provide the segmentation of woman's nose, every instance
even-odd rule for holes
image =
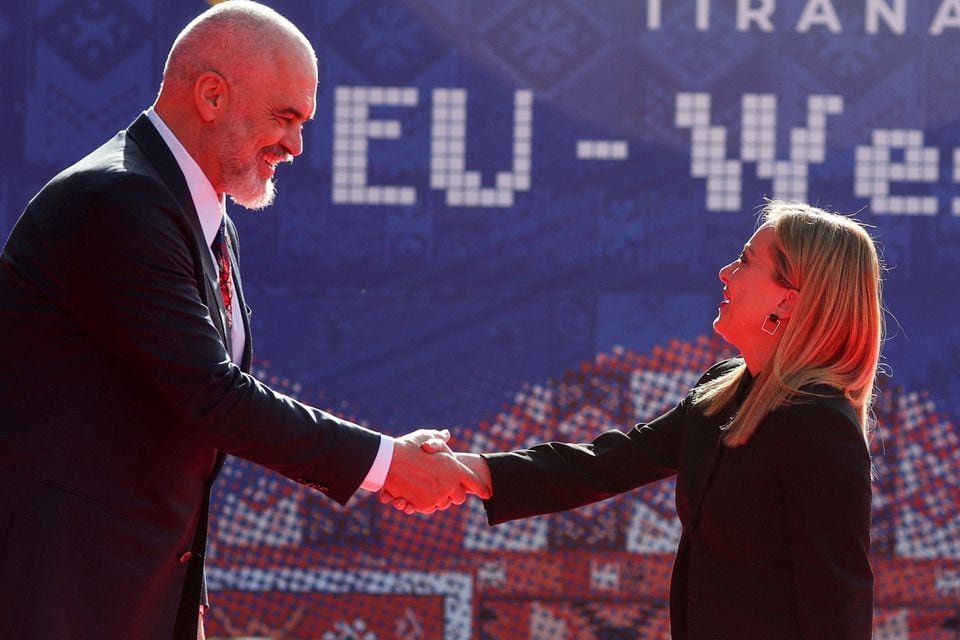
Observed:
[[[734,263],[729,263],[729,264],[721,268],[718,275],[722,283],[726,284],[729,279],[729,272]]]

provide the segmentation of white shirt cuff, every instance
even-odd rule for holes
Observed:
[[[381,439],[377,455],[366,477],[360,486],[363,489],[374,492],[379,491],[383,486],[392,461],[394,445],[394,438],[385,434],[381,434]]]

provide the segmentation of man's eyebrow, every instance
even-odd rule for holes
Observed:
[[[289,116],[299,120],[308,121],[314,119],[311,117],[307,117],[303,115],[300,111],[293,107],[286,107],[284,108],[278,109],[276,113],[282,115]]]

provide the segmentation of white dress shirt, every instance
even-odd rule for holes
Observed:
[[[225,194],[218,194],[201,168],[151,106],[145,113],[172,153],[185,179],[193,201],[210,255],[214,265],[219,265],[211,247],[225,214]],[[385,481],[392,459],[394,441],[392,437],[382,434],[377,455],[361,487],[370,491],[379,491]],[[234,363],[239,365],[242,360],[246,337],[239,302],[239,296],[234,295],[232,299],[232,313],[235,320],[231,335],[232,349],[231,358]]]

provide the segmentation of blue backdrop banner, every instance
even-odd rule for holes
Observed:
[[[288,394],[392,434],[423,426],[451,428],[454,447],[482,450],[510,448],[545,439],[575,440],[650,418],[678,400],[707,365],[732,351],[710,331],[722,293],[717,271],[739,254],[766,197],[803,200],[859,217],[880,242],[887,266],[884,287],[889,314],[873,451],[878,474],[874,500],[873,551],[877,582],[876,639],[960,638],[960,381],[960,0],[267,0],[302,29],[319,53],[320,79],[316,117],[305,129],[305,152],[291,165],[278,168],[278,201],[263,214],[230,209],[241,233],[245,290],[252,314],[256,375]],[[344,508],[244,461],[230,460],[217,487],[209,562],[212,593],[209,635],[301,639],[668,638],[667,583],[679,530],[669,481],[575,512],[488,528],[478,503],[427,518],[398,515],[361,492]],[[53,175],[122,129],[154,101],[166,53],[179,30],[208,4],[200,0],[16,0],[0,12],[0,126],[8,151],[0,162],[0,229],[5,237],[30,197]]]

